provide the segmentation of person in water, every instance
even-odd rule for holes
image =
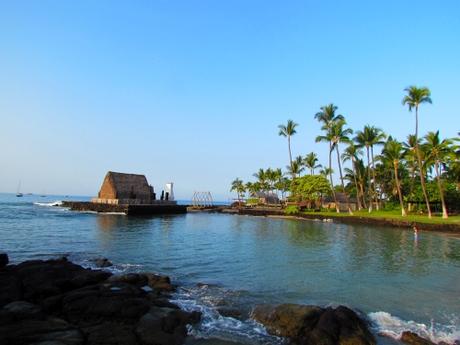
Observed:
[[[414,235],[417,236],[418,234],[418,229],[415,223],[413,225]]]

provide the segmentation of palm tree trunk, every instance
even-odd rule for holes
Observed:
[[[376,209],[378,210],[380,209],[380,205],[379,198],[377,194],[376,185],[376,178],[374,160],[373,145],[371,145],[371,149],[372,167],[373,185],[374,197],[376,204]]]
[[[415,162],[413,162],[414,165],[411,165],[410,172],[410,179],[409,194],[410,198],[414,197],[413,196],[414,182],[415,184]],[[408,208],[408,212],[411,212],[411,207],[412,203],[410,201],[411,199],[409,199]]]
[[[401,209],[402,215],[403,217],[407,216],[404,206],[399,180],[398,175],[398,167],[397,163],[393,162],[394,168],[395,180],[399,198]]]
[[[356,191],[356,195],[358,206],[358,210],[360,210],[362,209],[360,197],[360,192],[358,186],[356,174],[355,164],[355,160],[353,156],[351,157],[352,161],[352,168],[354,180]]]
[[[338,164],[341,182],[342,188],[342,190],[345,196],[347,204],[348,212],[352,215],[353,213],[351,209],[351,208],[348,196],[345,191],[345,189],[342,171],[340,157],[338,142],[336,146],[336,151]]]
[[[438,187],[442,205],[442,218],[448,219],[448,214],[444,198],[444,194],[440,177],[439,164],[437,160],[435,162],[435,167]]]
[[[361,192],[362,200],[364,209],[365,208],[367,208],[366,200],[365,200],[364,183],[359,182],[359,184]]]
[[[291,170],[291,172],[294,179],[295,175],[292,171],[292,156],[291,151],[290,136],[288,136],[288,146],[289,154],[289,158]]]
[[[422,162],[419,148],[418,139],[418,106],[416,106],[416,129],[415,136],[416,144],[415,148],[416,152],[420,175],[421,185],[425,200],[427,208],[428,216],[428,218],[432,218],[431,208],[430,207],[428,195],[426,189],[425,177],[424,175]]]
[[[370,165],[370,161],[369,148],[370,147],[366,146],[367,155],[368,165],[368,193],[369,209],[369,213],[372,212],[373,208],[372,192],[371,185],[371,173],[370,169],[371,169]]]
[[[330,174],[329,174],[332,192],[336,210],[337,213],[341,213],[340,212],[337,201],[336,194],[334,188],[332,176],[332,144],[333,143],[329,142],[329,166]]]

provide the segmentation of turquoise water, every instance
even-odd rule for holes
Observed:
[[[261,327],[244,319],[252,306],[258,303],[312,303],[322,305],[344,304],[366,313],[374,324],[374,330],[395,337],[404,330],[413,330],[437,340],[452,342],[460,337],[460,237],[453,235],[421,232],[416,239],[412,232],[400,229],[345,225],[341,224],[203,213],[163,217],[132,218],[122,215],[106,215],[74,212],[46,204],[63,198],[28,196],[17,198],[13,195],[0,194],[0,250],[8,253],[13,262],[64,254],[83,264],[89,265],[94,257],[106,256],[115,264],[114,271],[151,270],[167,274],[184,286],[173,298],[185,308],[202,310],[205,314],[204,322],[190,332],[198,337],[219,338],[243,344],[264,344],[277,343],[278,339],[267,336]],[[243,311],[243,321],[220,317],[216,310],[221,304]],[[380,344],[396,343],[384,337],[378,337]]]

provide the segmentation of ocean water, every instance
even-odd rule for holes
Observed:
[[[411,231],[385,227],[355,226],[331,223],[217,214],[193,213],[184,215],[155,217],[129,217],[118,214],[77,213],[57,206],[64,196],[25,196],[19,199],[10,194],[0,194],[0,250],[8,253],[12,262],[67,255],[74,261],[90,267],[94,258],[107,257],[114,263],[113,272],[154,271],[168,275],[182,286],[172,298],[185,309],[203,311],[203,322],[189,330],[192,344],[280,344],[282,340],[268,335],[262,326],[250,320],[247,316],[254,305],[261,303],[302,303],[326,306],[344,304],[368,316],[380,344],[398,344],[397,338],[405,330],[412,330],[433,340],[451,343],[460,338],[460,236],[422,231],[416,238]],[[218,308],[237,309],[242,313],[242,318],[222,317],[218,312]]]

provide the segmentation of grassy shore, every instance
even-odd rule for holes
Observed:
[[[371,218],[386,219],[397,220],[401,221],[422,223],[431,224],[453,224],[460,225],[460,215],[451,216],[447,219],[443,219],[440,215],[434,215],[431,219],[424,215],[409,214],[408,216],[402,217],[400,211],[374,211],[370,213],[366,210],[359,211],[355,211],[352,216],[347,212],[343,212],[339,213],[335,212],[302,212],[303,214],[312,215],[316,215],[336,217],[356,217]]]

